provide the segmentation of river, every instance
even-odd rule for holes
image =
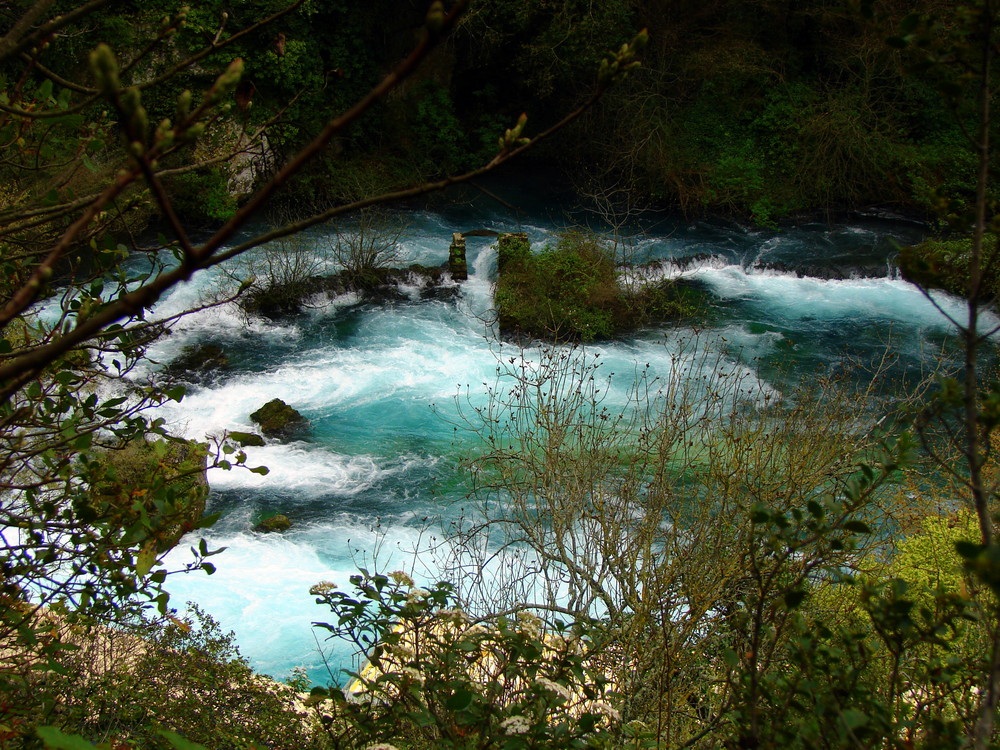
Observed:
[[[456,299],[414,299],[386,304],[358,304],[352,299],[320,299],[293,321],[248,320],[231,304],[187,316],[149,351],[155,371],[192,343],[210,341],[225,348],[233,367],[208,385],[192,386],[181,403],[160,408],[174,431],[197,440],[229,430],[254,431],[249,414],[274,397],[299,410],[312,424],[306,440],[247,449],[248,463],[270,467],[266,477],[239,470],[210,472],[210,509],[223,515],[205,535],[210,547],[227,547],[216,559],[217,573],[175,576],[169,584],[175,607],[193,600],[235,633],[240,649],[256,669],[283,679],[302,666],[316,682],[328,682],[327,669],[352,665],[347,646],[319,641],[309,623],[328,617],[307,592],[319,580],[345,586],[357,566],[413,570],[422,581],[434,576],[430,548],[440,536],[439,522],[463,498],[464,484],[457,458],[467,453],[473,437],[455,428],[456,396],[482,402],[499,362],[539,353],[496,342],[488,324],[497,253],[489,238],[469,238],[469,276]],[[660,216],[629,242],[633,260],[695,258],[674,270],[704,291],[708,306],[698,322],[700,347],[713,347],[719,360],[781,393],[800,379],[878,357],[889,347],[899,354],[899,382],[932,368],[950,332],[944,317],[916,288],[897,277],[892,261],[896,244],[918,240],[922,227],[899,220],[863,216],[837,223],[805,223],[773,229],[749,228],[725,221],[694,221]],[[437,266],[446,260],[452,232],[479,229],[527,232],[536,248],[550,240],[570,221],[557,210],[517,211],[480,197],[475,201],[398,212],[406,227],[399,247],[405,261]],[[654,372],[667,370],[687,327],[666,325],[644,329],[630,339],[591,345],[607,372],[629,373],[648,363]],[[197,303],[219,283],[217,274],[206,272],[160,301],[155,314],[168,315]],[[260,534],[251,529],[261,517],[276,512],[287,514],[294,526],[282,534]],[[317,229],[303,239],[319,248],[330,236],[330,230]],[[183,541],[167,562],[177,566],[190,556]],[[613,388],[627,389],[629,377],[617,374]],[[941,296],[940,304],[959,313],[958,302]]]

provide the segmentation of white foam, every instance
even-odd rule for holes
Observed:
[[[325,641],[325,632],[313,629],[311,622],[332,620],[332,614],[316,604],[308,589],[321,581],[329,581],[350,592],[350,576],[356,574],[359,565],[373,565],[372,550],[380,549],[377,569],[387,571],[411,567],[413,550],[422,544],[421,529],[399,526],[377,530],[366,520],[342,515],[326,523],[297,528],[283,534],[227,533],[209,532],[205,535],[210,549],[225,547],[225,551],[209,560],[217,566],[211,577],[199,571],[170,577],[167,587],[172,596],[171,606],[178,607],[192,599],[219,621],[223,629],[235,631],[240,650],[258,670],[279,678],[287,678],[294,667],[305,666],[316,683],[328,685],[329,679],[319,652],[322,647],[335,671],[352,663],[352,649],[343,643]],[[188,547],[197,544],[197,536],[189,534],[167,558],[168,568],[177,569],[192,559]]]
[[[749,272],[743,267],[731,264],[722,267],[702,266],[686,275],[703,280],[721,298],[751,300],[786,319],[818,318],[830,321],[846,318],[863,317],[923,326],[948,327],[948,321],[917,287],[902,280],[885,278],[826,280],[767,270]],[[958,300],[945,294],[935,294],[934,299],[946,312],[961,319],[965,305]],[[994,321],[996,316],[987,316]]]

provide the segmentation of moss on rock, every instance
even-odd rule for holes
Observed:
[[[263,533],[278,533],[283,532],[291,528],[292,524],[289,518],[283,514],[276,514],[264,519],[254,527],[254,530]]]
[[[243,447],[258,447],[266,445],[263,437],[255,433],[236,431],[232,431],[228,433],[227,438],[232,441]]]
[[[279,398],[275,398],[250,415],[250,419],[260,426],[261,431],[265,437],[280,439],[287,439],[308,429],[310,423],[296,410]]]

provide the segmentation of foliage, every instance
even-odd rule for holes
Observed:
[[[809,0],[793,4],[736,2],[664,3],[653,0],[633,4],[640,25],[649,26],[653,40],[643,72],[612,93],[577,136],[558,156],[571,169],[581,163],[662,203],[691,212],[707,209],[770,224],[795,213],[889,205],[929,215],[935,206],[928,187],[946,182],[971,204],[974,184],[961,130],[931,84],[901,69],[899,51],[885,47],[884,38],[908,12],[926,10],[947,16],[951,9],[933,0],[905,4],[887,1],[871,2],[880,17],[875,23],[854,11],[851,4]]]
[[[417,588],[406,574],[397,572],[387,575],[363,571],[350,579],[354,590],[346,593],[325,582],[311,588],[319,604],[329,607],[336,620],[314,625],[355,644],[369,660],[346,689],[314,690],[315,701],[328,696],[326,730],[338,748],[363,748],[379,742],[404,742],[417,747],[515,749],[554,746],[576,748],[608,746],[620,723],[606,677],[591,652],[599,649],[600,630],[582,623],[571,627],[557,621],[547,626],[535,615],[525,612],[512,619],[477,622],[456,607],[450,585],[441,582],[428,589]]]
[[[236,201],[229,189],[227,175],[215,167],[191,172],[187,172],[165,181],[165,187],[173,197],[173,206],[192,223],[220,223],[232,217],[236,209]]]
[[[139,618],[110,628],[99,623],[75,627],[68,635],[80,646],[66,662],[66,672],[47,676],[51,683],[43,694],[59,695],[58,704],[33,717],[111,747],[171,748],[179,746],[164,736],[166,731],[211,748],[315,748],[310,726],[291,689],[254,673],[239,653],[232,633],[224,633],[211,617],[192,605],[184,620],[173,615],[149,620]]]
[[[963,298],[968,293],[970,278],[970,264],[972,257],[972,239],[967,238],[931,239],[917,245],[900,248],[899,265],[904,278],[928,290],[942,290]],[[992,300],[1000,289],[1000,281],[994,268],[990,267],[985,270],[980,296]]]
[[[386,274],[403,260],[399,244],[405,225],[376,209],[361,210],[355,220],[332,227],[335,238],[318,241],[302,234],[268,244],[244,258],[241,264],[223,269],[224,281],[217,295],[223,299],[235,297],[242,311],[248,316],[257,315],[275,319],[296,315],[326,293],[353,293],[361,295],[375,295],[387,279]]]
[[[606,664],[617,682],[623,719],[639,737],[666,747],[719,745],[764,737],[812,716],[808,708],[787,705],[791,664],[790,644],[799,622],[797,611],[815,580],[836,575],[876,542],[869,526],[883,521],[882,495],[906,448],[905,439],[883,455],[877,436],[860,416],[870,393],[851,398],[832,381],[817,382],[814,389],[781,398],[742,369],[722,366],[703,341],[679,346],[667,371],[640,370],[624,396],[613,391],[599,354],[552,348],[535,357],[501,364],[486,406],[469,405],[468,424],[479,435],[483,451],[471,458],[474,506],[458,525],[443,556],[463,602],[487,612],[535,608],[559,617],[598,618],[610,644]],[[771,722],[779,709],[787,719]]]
[[[320,275],[329,267],[322,249],[302,236],[295,236],[268,244],[243,259],[241,263],[223,269],[224,284],[219,296],[223,298],[236,297],[240,308],[247,316],[256,315],[275,319],[297,314],[308,304],[310,299],[322,291]]]
[[[441,174],[468,166],[473,159],[481,154],[479,149],[470,149],[467,138],[455,111],[455,106],[447,89],[436,81],[428,80],[420,83],[407,93],[412,113],[404,119],[406,136],[404,144],[410,157],[421,160],[419,168],[421,172],[429,174]],[[490,143],[491,148],[495,140]]]
[[[614,332],[612,307],[618,300],[619,290],[614,262],[609,252],[597,240],[565,235],[554,248],[545,248],[537,256],[526,251],[504,263],[497,282],[495,303],[502,332],[521,330],[524,334],[563,340],[609,338]]]

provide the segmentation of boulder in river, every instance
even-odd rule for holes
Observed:
[[[260,426],[260,430],[266,438],[286,439],[307,430],[309,426],[308,420],[297,411],[279,398],[275,398],[250,415],[252,421]]]
[[[227,434],[228,439],[242,447],[259,447],[265,445],[265,441],[262,436],[251,432],[232,431]]]
[[[289,518],[283,514],[275,514],[263,520],[254,527],[254,530],[263,533],[283,532],[291,528],[292,524]]]
[[[201,384],[212,380],[220,373],[230,369],[230,362],[227,354],[219,345],[204,342],[184,347],[176,358],[168,364],[164,371],[168,379]]]

